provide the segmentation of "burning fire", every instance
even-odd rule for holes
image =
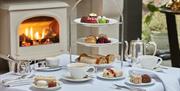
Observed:
[[[44,39],[46,34],[44,29],[42,32],[43,33],[37,32],[34,33],[33,30],[32,26],[31,28],[27,28],[25,29],[25,33],[26,37],[28,37],[33,40],[36,39],[34,40],[39,40]]]
[[[45,44],[58,43],[59,41],[59,29],[57,27],[57,23],[55,23],[52,21],[48,22],[50,21],[46,22],[42,22],[34,23],[30,22],[32,23],[22,24],[20,25],[19,34],[20,38],[19,36],[20,40],[20,47],[23,47],[37,45]],[[53,25],[54,24],[56,25]]]

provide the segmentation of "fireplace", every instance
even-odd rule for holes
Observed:
[[[39,2],[35,1],[31,2],[23,1],[25,2],[8,3],[4,3],[1,5],[0,16],[0,51],[1,55],[5,55],[9,54],[11,55],[18,60],[26,60],[37,59],[41,59],[52,56],[56,56],[63,53],[66,53],[67,51],[68,38],[67,35],[68,30],[67,25],[67,9],[68,5],[66,3],[58,1],[43,1]]]

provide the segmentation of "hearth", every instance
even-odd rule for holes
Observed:
[[[47,57],[54,56],[67,52],[67,46],[68,40],[67,34],[68,30],[67,25],[67,9],[68,5],[66,3],[58,1],[43,1],[39,2],[35,1],[31,2],[23,1],[25,2],[18,2],[4,3],[1,5],[0,16],[0,51],[1,55],[5,55],[9,54],[13,57],[18,60],[42,59]]]

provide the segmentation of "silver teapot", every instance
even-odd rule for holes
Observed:
[[[129,57],[132,61],[136,60],[138,56],[145,55],[147,54],[146,51],[148,47],[150,47],[151,44],[154,48],[153,47],[154,51],[152,55],[155,55],[157,50],[157,44],[156,43],[151,41],[147,43],[146,43],[142,40],[138,39],[136,40],[132,40],[130,43],[130,48],[128,43],[126,40],[125,43],[126,47],[125,52],[125,57]],[[128,47],[129,49],[129,55],[128,52]]]

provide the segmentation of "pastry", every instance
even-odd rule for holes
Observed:
[[[49,76],[37,76],[34,78],[34,82],[36,86],[41,87],[56,87],[57,83],[57,81],[55,77]]]
[[[97,15],[95,13],[91,13],[91,14],[88,15],[90,16],[85,16],[81,18],[81,22],[86,23],[98,23],[97,20]]]
[[[97,37],[92,35],[87,36],[85,39],[85,43],[88,43],[97,44],[95,43],[100,44],[106,43],[110,43],[112,42],[108,39],[107,35],[103,34],[99,34]]]
[[[145,74],[143,74],[142,77],[142,83],[147,83],[151,82],[151,77],[149,75]]]
[[[36,86],[44,88],[48,87],[48,82],[44,80],[39,80],[36,82]]]
[[[98,17],[97,14],[93,13],[91,13],[90,12],[89,17],[93,18],[97,18]]]
[[[92,64],[108,64],[113,62],[114,60],[114,55],[110,54],[106,56],[100,55],[88,55],[84,53],[80,55],[77,59],[78,62]]]
[[[97,20],[98,18],[98,23],[103,23],[101,24],[105,23],[109,23],[109,20],[104,16],[98,16]]]
[[[94,13],[90,13],[89,16],[84,16],[81,18],[81,22],[86,23],[103,23],[101,24],[105,23],[109,23],[108,17],[107,19],[105,16],[96,16],[98,15]]]
[[[86,44],[87,43],[91,43],[96,44],[96,37],[92,35],[89,35],[91,36],[87,36],[85,39]]]
[[[142,79],[141,75],[136,74],[132,74],[130,77],[130,82],[135,83],[133,84],[138,84],[142,83]]]
[[[98,36],[97,43],[109,43],[112,42],[108,39],[107,35],[101,34]]]
[[[130,77],[130,81],[133,83],[138,84],[143,83],[147,83],[151,82],[151,77],[149,75],[145,74],[140,75],[138,74],[132,74]]]
[[[179,0],[175,0],[173,1],[171,2],[173,3],[168,4],[167,7],[168,8],[174,11],[179,11],[180,9],[180,1]]]
[[[108,63],[112,63],[115,59],[115,56],[113,54],[109,54],[105,57]]]
[[[123,72],[118,70],[114,68],[107,68],[105,69],[104,69],[103,73],[103,77],[111,78],[115,77],[119,77],[123,75]]]

